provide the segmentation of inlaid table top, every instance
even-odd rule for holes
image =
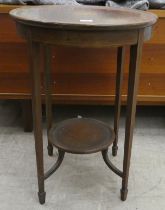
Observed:
[[[157,16],[151,13],[142,11],[123,8],[116,8],[96,6],[74,6],[54,5],[49,6],[38,6],[24,7],[13,10],[9,14],[16,19],[27,24],[43,27],[58,28],[65,29],[90,30],[117,30],[132,29],[137,28],[135,29],[144,28],[152,25],[157,21]]]

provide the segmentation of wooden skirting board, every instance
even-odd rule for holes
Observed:
[[[53,47],[52,59],[53,75],[53,95],[54,103],[75,104],[114,104],[115,73],[116,71],[116,49],[87,49],[69,48]],[[31,99],[31,92],[28,68],[27,46],[25,42],[17,35],[16,31],[15,24],[8,14],[11,9],[18,7],[19,6],[12,6],[0,5],[0,28],[4,30],[0,30],[0,56],[1,60],[0,65],[0,99]],[[141,69],[140,84],[138,94],[138,104],[157,105],[165,104],[165,11],[161,10],[150,10],[159,16],[159,20],[155,27],[153,37],[150,41],[145,44],[143,52]],[[127,57],[125,67],[123,90],[123,104],[126,100],[128,63],[129,58],[128,54],[129,50],[127,48]]]

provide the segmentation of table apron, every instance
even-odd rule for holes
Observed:
[[[90,31],[60,30],[54,29],[54,30],[47,28],[34,27],[26,25],[21,24],[17,22],[17,28],[22,37],[29,41],[29,38],[35,42],[42,42],[40,43],[50,44],[58,46],[67,46],[87,48],[91,47],[96,48],[102,48],[113,47],[128,45],[133,45],[137,43],[138,39],[139,29],[133,30],[113,31]],[[147,35],[147,40],[150,36],[151,30],[147,30],[145,34]]]

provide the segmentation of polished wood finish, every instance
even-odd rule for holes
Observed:
[[[53,90],[53,103],[78,104],[114,104],[116,62],[116,49],[101,49],[83,48],[80,53],[79,48],[67,47],[53,47],[52,52]],[[11,9],[17,8],[22,6],[0,5],[0,27],[4,29],[0,31],[0,55],[1,59],[0,68],[0,99],[31,99],[30,81],[28,72],[27,53],[27,44],[17,35],[15,25],[8,13]],[[163,10],[150,10],[159,16],[159,20],[154,29],[154,32],[151,40],[145,44],[143,50],[139,89],[138,94],[138,104],[145,105],[161,105],[165,104],[165,87],[164,83],[165,77],[165,62],[164,58],[165,44],[165,11]],[[129,49],[126,52],[126,62],[124,70],[124,75],[122,97],[122,104],[126,103],[127,78],[129,55]]]
[[[106,73],[72,73],[65,73],[59,74],[53,74],[54,81],[53,90],[53,103],[64,104],[88,104],[107,105],[114,104],[115,94],[115,73],[110,74]],[[140,75],[140,80],[138,100],[139,105],[165,105],[165,99],[164,94],[165,90],[164,84],[165,78],[163,73],[152,73],[150,74],[146,73]],[[1,95],[1,99],[31,99],[30,86],[30,78],[28,73],[23,74],[7,73],[2,73],[0,76],[0,87],[3,92]],[[122,91],[122,104],[126,103],[127,86],[126,82],[128,78],[128,74],[124,74],[124,79]],[[42,93],[44,103],[44,92],[42,84],[43,95]]]
[[[102,156],[104,161],[109,168],[116,174],[120,177],[122,178],[123,176],[123,172],[116,167],[110,160],[108,154],[108,149],[104,149],[106,150],[102,150]]]
[[[33,117],[34,129],[35,143],[36,157],[37,167],[38,185],[39,193],[38,191],[39,200],[41,204],[45,203],[45,196],[46,194],[44,188],[44,171],[43,152],[43,148],[42,119],[42,113],[41,94],[41,90],[40,86],[41,82],[40,71],[40,45],[39,43],[35,43],[31,40],[29,38],[29,62],[32,78],[32,99]]]
[[[48,135],[50,130],[52,126],[52,122],[53,118],[52,113],[52,98],[51,96],[52,92],[52,88],[51,67],[51,47],[46,45],[43,47],[44,63],[44,70],[45,80],[44,78],[45,84],[45,89],[46,107],[46,117],[47,131],[47,135]],[[48,148],[47,146],[49,156],[52,156],[53,154],[53,147],[48,137]]]
[[[58,156],[57,160],[53,166],[44,174],[44,178],[45,180],[50,177],[54,172],[55,174],[55,172],[60,166],[64,158],[65,152],[60,150],[58,150]]]
[[[111,170],[122,178],[121,200],[126,200],[128,189],[128,180],[130,163],[133,132],[135,118],[137,90],[138,86],[141,55],[143,41],[150,38],[152,30],[152,26],[157,20],[156,16],[148,13],[126,9],[115,9],[109,8],[103,9],[99,7],[67,7],[66,12],[66,18],[61,12],[64,6],[53,6],[49,7],[33,7],[13,10],[10,14],[16,21],[18,32],[28,41],[29,47],[30,68],[32,75],[32,87],[33,115],[35,140],[37,167],[38,176],[39,200],[42,205],[45,201],[44,180],[56,171],[62,162],[65,152],[80,154],[86,154],[101,151],[104,161]],[[118,62],[116,88],[116,98],[115,102],[116,107],[115,118],[115,132],[103,123],[92,119],[80,118],[66,120],[60,123],[54,128],[52,124],[51,97],[51,89],[50,70],[51,66],[50,61],[50,45],[58,45],[84,47],[89,47],[100,48],[102,45],[107,47],[111,46],[118,46]],[[122,45],[131,45],[130,52],[130,57],[127,100],[127,115],[126,120],[123,171],[121,171],[112,164],[107,156],[108,148],[115,140],[114,148],[117,148],[117,140],[114,135],[118,133],[118,127],[120,112],[121,91],[124,54]],[[44,173],[43,160],[42,118],[41,77],[41,70],[40,66],[41,62],[41,45],[45,46],[44,49],[44,64],[46,95],[48,142],[59,148],[59,156],[55,164],[48,172]],[[92,23],[85,22],[85,23],[78,22],[85,13],[89,20],[89,13]],[[96,16],[100,17],[101,20],[97,19]],[[119,21],[116,24],[116,17]],[[117,17],[114,13],[119,15]],[[129,18],[131,23],[129,25]],[[138,13],[138,19],[136,16]]]
[[[144,35],[144,39],[146,40],[150,39],[151,35],[151,27],[155,22],[156,16],[150,13],[142,12],[144,11],[137,12],[136,10],[126,9],[119,9],[104,7],[92,6],[94,7],[84,6],[58,6],[54,7],[50,6],[41,6],[37,7],[33,7],[12,10],[10,14],[16,21],[17,29],[24,39],[28,39],[29,33],[28,29],[30,25],[34,29],[30,31],[30,35],[35,42],[41,42],[47,44],[51,44],[57,46],[69,46],[85,48],[85,47],[98,48],[108,48],[114,46],[130,45],[137,42],[138,30],[140,28],[145,28]],[[97,30],[97,36],[92,32]],[[47,13],[47,10],[50,10],[50,14]],[[122,34],[117,32],[122,30]],[[52,31],[52,27],[56,32]],[[92,21],[89,24],[88,20]],[[120,19],[118,18],[120,13]],[[47,36],[44,35],[46,32]],[[130,21],[130,16],[132,17]],[[66,17],[70,17],[69,19]]]
[[[113,142],[115,137],[114,132],[109,126],[104,123],[97,120],[86,118],[75,118],[71,119],[65,120],[64,121],[60,123],[56,126],[51,128],[49,135],[50,140],[54,146],[61,150],[69,153],[80,154],[87,154],[94,153],[99,151],[104,150],[110,146]]]
[[[118,139],[118,135],[119,125],[120,115],[121,103],[122,87],[123,77],[124,67],[125,49],[124,47],[120,47],[118,48],[117,61],[117,66],[116,81],[116,85],[115,94],[116,92],[115,101],[115,109],[114,124],[115,140],[113,144],[112,151],[113,156],[115,156],[117,155],[118,145],[117,147]]]
[[[125,140],[124,151],[123,170],[122,185],[121,194],[121,198],[123,201],[126,200],[128,191],[128,182],[130,163],[131,154],[133,135],[133,130],[135,121],[136,105],[137,92],[139,79],[139,74],[142,51],[142,46],[144,39],[144,30],[142,29],[139,31],[138,42],[136,45],[132,45],[130,49],[130,60],[129,71],[128,88],[127,107],[126,125],[125,130]]]
[[[20,9],[15,9],[10,12],[10,15],[15,19],[16,17],[17,22],[21,22],[26,25],[34,26],[50,29],[54,28],[58,33],[58,30],[76,30],[78,34],[78,30],[84,31],[89,30],[88,31],[106,31],[131,29],[131,30],[135,29],[144,28],[150,27],[151,25],[155,24],[157,17],[151,13],[129,9],[118,8],[108,7],[101,7],[95,6],[91,7],[83,5],[84,6],[73,6],[63,5],[61,8],[61,5],[52,6],[51,4],[47,6],[29,7],[23,7]],[[35,38],[35,34],[33,37]],[[49,40],[46,41],[49,42]],[[70,42],[70,40],[67,41]]]

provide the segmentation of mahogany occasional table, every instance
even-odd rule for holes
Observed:
[[[44,181],[57,170],[63,160],[65,152],[77,154],[86,154],[98,152],[100,151],[107,166],[116,174],[122,178],[121,199],[126,200],[128,189],[127,190],[131,152],[136,106],[136,99],[139,76],[139,68],[143,41],[150,39],[153,25],[156,21],[157,17],[151,13],[128,9],[100,7],[94,6],[55,6],[40,6],[24,7],[11,11],[10,15],[15,19],[18,33],[27,40],[29,48],[29,58],[32,81],[32,91],[33,113],[34,129],[39,191],[38,193],[40,204],[45,203],[45,196]],[[81,48],[87,47],[100,48],[118,47],[117,65],[116,90],[114,128],[112,129],[106,124],[95,119],[81,118],[68,119],[55,126],[52,125],[51,94],[51,88],[52,84],[50,71],[51,61],[51,45],[62,46],[73,46]],[[130,45],[130,60],[128,86],[127,107],[127,113],[125,131],[125,142],[124,149],[123,170],[120,170],[113,165],[108,156],[108,147],[113,144],[112,149],[112,155],[117,156],[117,149],[121,99],[122,79],[124,64],[124,46]],[[45,87],[47,124],[48,146],[48,154],[53,156],[53,145],[58,149],[58,158],[55,164],[45,174],[43,164],[43,145],[42,122],[41,85],[40,62],[40,52],[42,46],[44,54]]]

